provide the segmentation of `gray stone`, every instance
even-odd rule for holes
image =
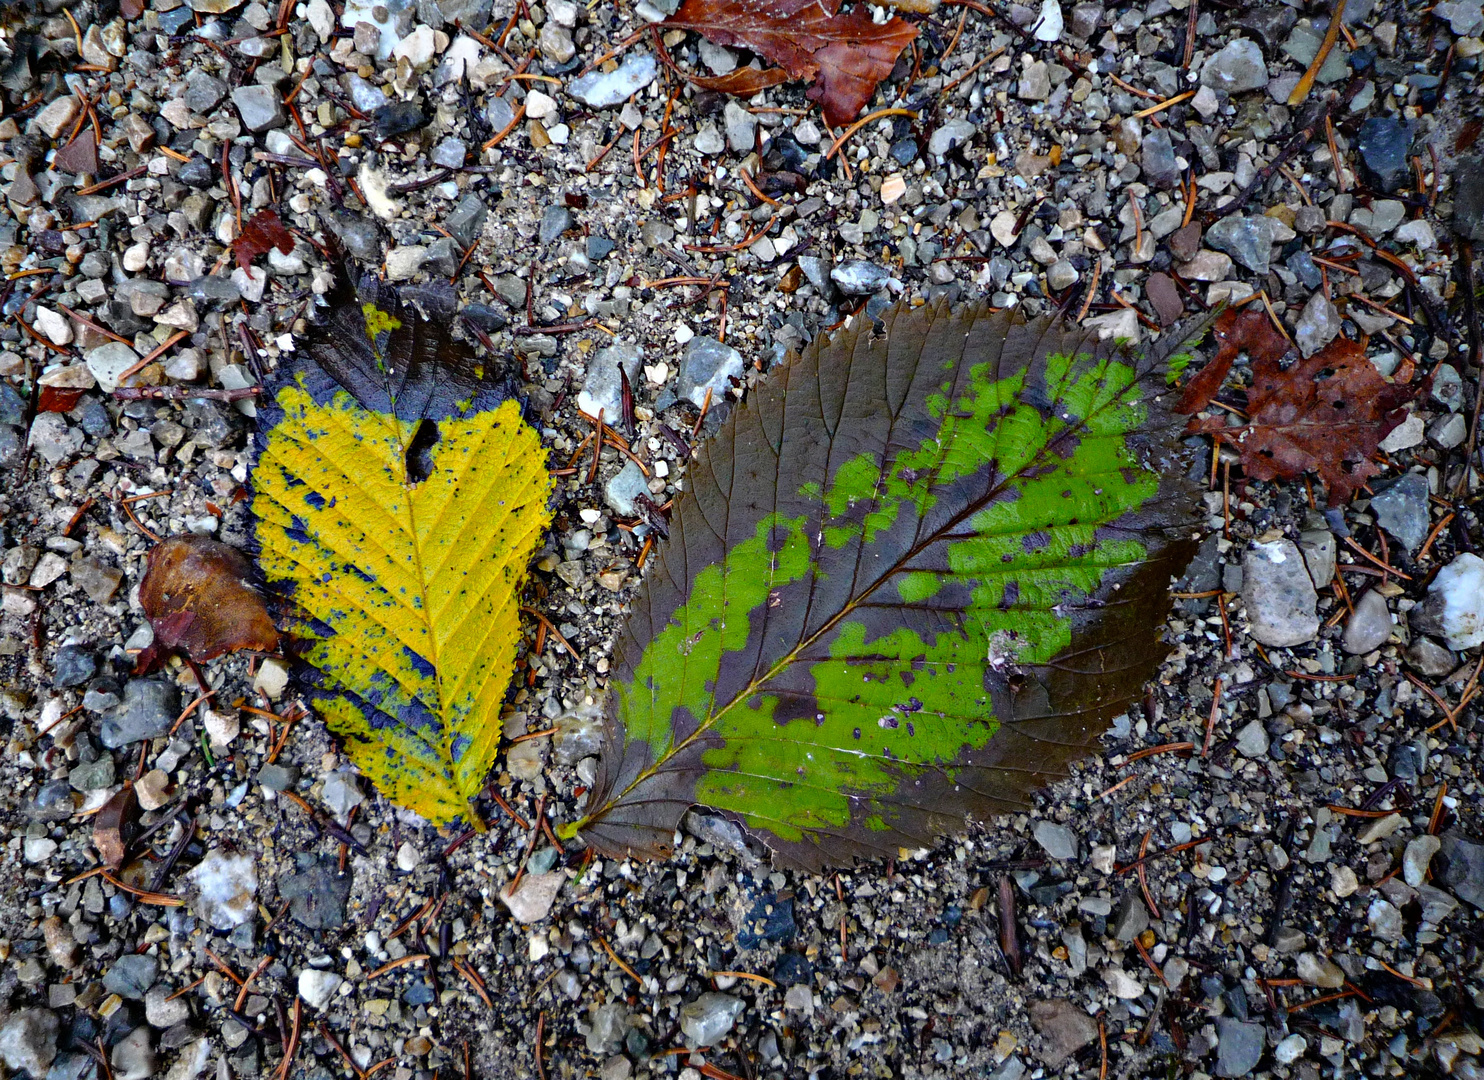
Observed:
[[[1401,940],[1404,932],[1404,921],[1398,908],[1383,898],[1377,897],[1370,902],[1367,911],[1367,924],[1373,935],[1379,940],[1393,942]]]
[[[1065,860],[1076,858],[1079,850],[1078,836],[1073,830],[1065,826],[1044,820],[1036,821],[1033,830],[1033,834],[1036,840],[1052,859]]]
[[[249,922],[255,913],[258,884],[254,860],[249,854],[212,848],[186,876],[189,888],[194,892],[192,910],[209,925],[219,930],[230,930]]]
[[[345,980],[335,972],[311,968],[306,968],[300,972],[297,982],[298,994],[312,1009],[319,1010],[326,1006]]]
[[[464,165],[467,155],[467,147],[464,141],[458,138],[450,136],[445,138],[439,142],[430,155],[430,160],[432,164],[447,168],[459,168]]]
[[[106,604],[112,600],[122,582],[123,572],[114,567],[108,566],[91,557],[86,557],[71,564],[70,569],[71,580],[95,603]]]
[[[1355,602],[1354,611],[1348,620],[1341,644],[1345,652],[1358,655],[1367,653],[1379,648],[1389,640],[1393,625],[1391,616],[1384,596],[1372,588],[1366,592]]]
[[[847,260],[831,268],[830,275],[832,283],[845,295],[856,296],[871,295],[886,287],[891,279],[890,271],[867,260]]]
[[[133,679],[124,688],[122,703],[103,720],[100,737],[102,744],[111,749],[168,734],[179,713],[179,694],[174,684],[158,679]]]
[[[1371,509],[1379,525],[1389,534],[1401,543],[1409,554],[1414,551],[1425,541],[1429,528],[1429,486],[1426,476],[1420,473],[1408,473],[1384,488],[1370,500]]]
[[[1243,1077],[1255,1070],[1262,1056],[1265,1046],[1266,1034],[1264,1026],[1260,1023],[1240,1021],[1234,1017],[1224,1016],[1217,1020],[1218,1042],[1215,1075],[1222,1077]]]
[[[320,798],[325,805],[337,818],[343,818],[353,808],[363,802],[365,798],[354,773],[347,769],[339,769],[330,773],[325,779]]]
[[[466,249],[478,239],[482,233],[488,216],[488,209],[478,194],[470,193],[462,199],[444,221],[444,226],[459,243],[461,248]]]
[[[1484,155],[1475,154],[1462,157],[1454,174],[1456,186],[1452,224],[1454,231],[1464,238],[1476,241],[1484,241]]]
[[[567,92],[590,107],[603,108],[619,105],[654,81],[658,72],[657,62],[652,54],[646,52],[628,53],[618,69],[610,73],[595,71],[567,83]]]
[[[586,1044],[589,1051],[595,1054],[609,1054],[622,1047],[624,1038],[629,1026],[627,1009],[624,1004],[617,1002],[597,1006],[590,1014],[590,1024],[586,1039]]]
[[[538,36],[538,45],[544,57],[558,64],[564,64],[575,55],[576,49],[569,29],[549,20],[542,28]]]
[[[1243,555],[1243,594],[1253,638],[1269,647],[1289,647],[1313,640],[1318,633],[1320,622],[1316,610],[1318,596],[1299,550],[1288,539],[1253,544]]]
[[[1432,859],[1441,850],[1441,841],[1437,836],[1425,834],[1409,841],[1404,851],[1402,863],[1404,880],[1410,886],[1417,888],[1425,884]]]
[[[1238,753],[1248,759],[1260,759],[1267,756],[1270,743],[1268,733],[1262,721],[1254,719],[1237,732],[1235,747]]]
[[[1432,373],[1432,379],[1429,397],[1453,413],[1457,411],[1464,405],[1464,390],[1462,378],[1457,370],[1452,365],[1444,363],[1437,366]]]
[[[290,790],[298,782],[299,770],[294,767],[280,765],[276,763],[266,763],[260,767],[257,773],[257,780],[260,785],[267,790],[275,792]]]
[[[742,999],[718,992],[706,992],[681,1008],[679,1023],[688,1045],[694,1047],[707,1047],[713,1045],[726,1036],[745,1009],[745,1003]]]
[[[557,204],[546,207],[541,218],[539,229],[539,240],[542,245],[550,244],[574,225],[574,219],[572,213],[566,206]]]
[[[28,438],[29,445],[50,465],[55,466],[63,460],[81,450],[84,440],[83,432],[78,428],[69,426],[64,416],[60,413],[47,412],[38,414],[32,422]]]
[[[756,117],[734,101],[729,101],[724,109],[723,118],[728,146],[735,152],[746,153],[754,150],[755,133],[757,125]]]
[[[1044,101],[1050,96],[1051,86],[1048,66],[1045,61],[1037,60],[1026,65],[1022,72],[1017,89],[1017,94],[1022,100],[1033,101]]]
[[[1071,262],[1065,259],[1059,259],[1048,267],[1046,272],[1047,284],[1052,291],[1061,292],[1079,281],[1080,275]]]
[[[146,1080],[156,1075],[158,1068],[158,1058],[154,1046],[153,1033],[147,1025],[136,1028],[114,1046],[111,1052],[110,1061],[114,1080]]]
[[[1151,131],[1143,140],[1141,154],[1141,172],[1146,182],[1160,189],[1173,189],[1182,179],[1168,128],[1159,128]]]
[[[1134,891],[1124,893],[1111,919],[1110,932],[1119,941],[1130,942],[1150,926],[1150,917],[1148,909],[1141,896]]]
[[[190,1019],[190,1008],[186,999],[181,997],[172,997],[173,992],[170,986],[159,984],[151,987],[145,994],[145,1005],[146,1019],[151,1026],[163,1030]]]
[[[691,401],[697,408],[705,407],[708,389],[713,404],[720,403],[734,378],[740,379],[744,369],[744,361],[740,352],[710,336],[695,336],[686,343],[676,385],[677,397]]]
[[[97,670],[96,656],[90,648],[80,645],[67,645],[58,649],[54,661],[53,687],[66,688],[80,686],[92,679]]]
[[[727,143],[721,132],[712,124],[708,123],[701,126],[692,143],[697,152],[705,156],[715,156],[723,153],[726,149]]]
[[[799,257],[797,261],[799,266],[809,281],[821,295],[826,299],[834,295],[834,286],[829,275],[832,268],[832,262],[826,258],[805,255]]]
[[[604,738],[604,727],[601,715],[593,711],[575,711],[561,715],[556,719],[552,742],[555,763],[562,765],[574,765],[584,758],[595,755],[600,751]]]
[[[583,385],[576,398],[577,408],[595,419],[601,411],[606,422],[612,423],[622,417],[622,374],[626,375],[632,388],[642,362],[643,352],[639,344],[621,343],[599,350],[590,361]]]
[[[208,114],[218,106],[227,95],[228,89],[226,83],[198,69],[187,75],[183,101],[191,111],[200,114]]]
[[[962,119],[954,119],[946,122],[935,129],[929,139],[928,152],[930,156],[941,157],[949,153],[956,147],[968,145],[978,129],[973,123]]]
[[[1201,73],[1201,82],[1215,90],[1224,90],[1230,93],[1238,93],[1267,87],[1268,73],[1261,49],[1257,43],[1245,38],[1235,38],[1208,59]]]
[[[18,1010],[0,1022],[0,1059],[8,1069],[26,1072],[35,1080],[41,1080],[56,1057],[56,1047],[60,1026],[59,1018],[50,1011],[35,1008]]]
[[[1213,224],[1205,233],[1205,240],[1211,247],[1229,254],[1234,260],[1259,275],[1267,275],[1269,268],[1269,261],[1274,238],[1274,219],[1259,215],[1247,216],[1234,214],[1226,217]]]
[[[232,100],[238,111],[243,124],[250,132],[257,133],[283,126],[285,118],[281,96],[275,88],[261,85],[246,85],[232,91]]]
[[[1428,637],[1418,636],[1406,650],[1405,657],[1409,665],[1425,676],[1435,678],[1450,674],[1457,666],[1457,657],[1445,647]]]
[[[326,856],[299,872],[280,879],[278,883],[279,896],[290,901],[290,915],[302,925],[311,929],[334,929],[344,925],[346,908],[352,884],[350,873],[339,874],[337,858]]]
[[[1345,982],[1345,973],[1339,966],[1329,959],[1310,952],[1304,952],[1297,957],[1296,970],[1297,977],[1308,985],[1329,989],[1339,989]]]
[[[626,518],[635,516],[638,512],[636,504],[638,497],[649,494],[648,482],[643,472],[634,461],[628,461],[621,470],[604,485],[604,495],[606,504],[618,515]]]
[[[1443,835],[1439,854],[1444,862],[1439,881],[1454,895],[1479,909],[1484,911],[1484,845],[1467,838],[1456,830],[1451,830]]]
[[[1394,116],[1385,115],[1368,118],[1361,126],[1356,142],[1361,162],[1374,186],[1387,193],[1396,192],[1409,184],[1413,177],[1408,153],[1411,145],[1411,130],[1406,122]]]
[[[156,958],[147,954],[126,953],[114,961],[102,980],[104,990],[134,1000],[144,1000],[147,992],[156,982],[159,965]]]
[[[1334,304],[1321,292],[1315,292],[1304,307],[1295,325],[1294,340],[1305,358],[1311,357],[1338,335],[1341,324],[1340,316]]]

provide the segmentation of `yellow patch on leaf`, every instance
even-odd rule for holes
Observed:
[[[299,376],[276,395],[284,417],[268,432],[255,475],[259,563],[269,582],[288,587],[297,615],[286,629],[300,642],[302,659],[319,672],[316,706],[360,768],[387,797],[439,825],[466,814],[495,757],[502,732],[499,717],[520,637],[519,602],[527,565],[549,522],[546,453],[513,400],[487,411],[438,421],[428,478],[416,483],[407,473],[408,450],[420,423],[365,409],[343,390],[318,403]]]

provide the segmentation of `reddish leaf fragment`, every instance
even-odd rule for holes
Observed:
[[[66,413],[73,409],[85,391],[81,388],[42,386],[37,411],[44,413],[49,412]]]
[[[266,254],[270,248],[276,248],[284,255],[290,254],[294,247],[294,237],[282,223],[272,207],[261,210],[244,224],[242,232],[232,243],[231,247],[239,267],[247,269],[255,258]]]
[[[1255,365],[1260,362],[1275,363],[1280,362],[1292,346],[1277,330],[1264,310],[1250,308],[1226,309],[1216,319],[1212,331],[1219,347],[1212,359],[1187,384],[1179,401],[1172,411],[1187,415],[1200,411],[1212,400],[1223,384],[1238,354],[1246,350]]]
[[[1223,417],[1212,417],[1192,424],[1192,430],[1204,431],[1238,450],[1248,476],[1256,480],[1294,479],[1307,472],[1317,475],[1326,485],[1330,507],[1346,503],[1379,468],[1372,459],[1380,442],[1406,418],[1402,405],[1416,396],[1418,388],[1388,383],[1368,360],[1362,343],[1339,337],[1315,355],[1284,370],[1273,353],[1253,356],[1253,385],[1246,391],[1250,422],[1240,427],[1226,427]]]
[[[193,536],[168,538],[151,550],[139,592],[141,604],[151,620],[157,639],[156,645],[166,651],[180,650],[199,663],[229,652],[248,649],[271,653],[278,644],[278,634],[258,592],[247,582],[252,568],[246,556],[231,546],[209,538]]]
[[[687,73],[686,78],[693,84],[704,89],[746,98],[750,97],[763,90],[789,81],[790,74],[781,68],[756,69],[750,66],[739,68],[723,76],[698,76]]]
[[[881,25],[873,22],[863,4],[841,16],[834,0],[688,0],[661,25],[695,30],[716,44],[746,48],[780,66],[791,79],[814,81],[807,96],[821,102],[826,122],[833,127],[850,123],[873,94],[877,85],[890,74],[900,53],[917,38],[917,27],[894,16]]]
[[[139,806],[133,784],[127,784],[108,800],[98,812],[94,820],[93,841],[102,862],[115,870],[123,864],[128,846],[136,834],[139,812]]]

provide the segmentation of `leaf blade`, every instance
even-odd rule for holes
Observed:
[[[490,407],[497,386],[443,328],[422,329],[412,313],[371,304],[348,313],[338,305],[330,333],[313,341],[310,351],[347,382],[344,387],[317,364],[304,363],[278,387],[254,472],[255,531],[264,575],[289,597],[289,622],[318,708],[360,769],[390,798],[440,825],[466,813],[499,748],[500,711],[520,636],[519,595],[528,561],[549,519],[545,451],[512,399]],[[414,443],[424,424],[434,424],[437,438],[421,458],[427,475],[410,472]]]
[[[607,852],[662,853],[686,806],[715,806],[759,832],[786,860],[813,867],[914,844],[962,824],[964,812],[1014,804],[1095,737],[1110,708],[1135,692],[1153,665],[1124,651],[1112,667],[1096,631],[1111,626],[1148,635],[1167,603],[1163,586],[1182,557],[1193,497],[1174,469],[1173,428],[1150,365],[1137,372],[1082,336],[973,309],[953,315],[944,309],[892,314],[884,340],[857,328],[768,377],[693,464],[658,565],[642,590],[618,651],[604,762],[582,835]],[[1095,662],[1107,692],[1087,688],[1076,666]],[[1005,557],[1019,559],[1015,581],[999,571]],[[1020,670],[1036,673],[1023,690],[1009,684]]]

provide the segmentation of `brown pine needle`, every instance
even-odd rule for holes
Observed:
[[[368,980],[375,979],[384,974],[401,967],[416,963],[423,962],[431,958],[431,954],[424,953],[411,954],[389,962],[374,970],[367,976]]]
[[[776,989],[776,982],[764,976],[752,973],[739,971],[715,971],[710,973],[710,978],[730,977],[754,981]]]
[[[593,935],[595,939],[610,958],[623,972],[633,979],[640,988],[644,988],[644,982],[633,970],[630,966],[619,957],[602,935],[594,931]]]

